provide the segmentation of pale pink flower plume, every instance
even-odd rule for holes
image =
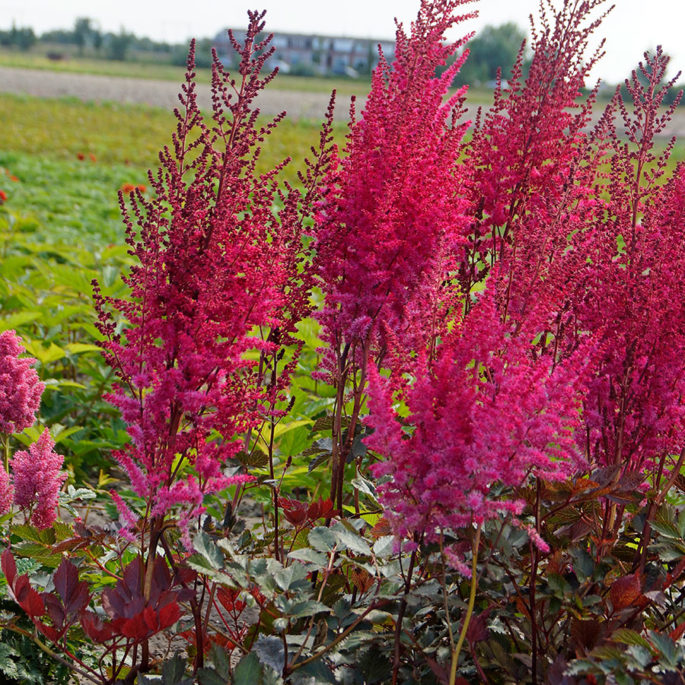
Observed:
[[[18,358],[24,351],[19,336],[11,330],[0,333],[0,433],[10,434],[20,432],[35,423],[35,415],[40,405],[41,396],[44,389],[44,384],[40,382],[36,371],[31,367],[35,360],[31,358]]]
[[[14,495],[14,490],[10,481],[10,476],[4,468],[0,468],[0,515],[4,515],[10,510]]]
[[[54,443],[49,432],[46,428],[37,441],[29,447],[29,451],[17,451],[10,462],[14,480],[14,503],[24,509],[31,509],[31,523],[37,527],[43,529],[50,527],[55,520],[59,491],[66,477],[65,473],[60,471],[64,457],[54,451]]]

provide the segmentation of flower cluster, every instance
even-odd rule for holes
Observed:
[[[67,475],[60,472],[64,457],[53,451],[54,443],[47,428],[37,441],[29,447],[29,451],[17,451],[7,465],[11,466],[11,476],[4,468],[0,468],[0,514],[8,513],[13,503],[30,514],[31,523],[39,528],[49,528],[55,520],[59,491]],[[5,433],[5,440],[10,439],[7,434],[24,430],[35,423],[35,414],[39,407],[44,386],[33,367],[34,359],[18,356],[24,351],[20,339],[12,330],[0,333],[0,432]]]
[[[486,294],[439,346],[433,360],[424,355],[414,383],[397,396],[374,369],[371,374],[368,426],[374,430],[365,444],[386,458],[372,467],[375,475],[393,477],[379,488],[395,532],[402,537],[420,535],[427,542],[439,541],[441,535],[475,523],[480,524],[503,513],[521,514],[524,502],[491,495],[495,485],[518,489],[530,475],[554,480],[566,477],[584,463],[575,442],[574,430],[579,426],[580,393],[584,376],[579,358],[573,369],[552,367],[551,359],[535,360],[527,335],[511,336],[510,327],[500,321],[492,295]],[[393,405],[399,399],[407,405],[408,416],[399,418]]]
[[[580,272],[585,285],[584,297],[572,301],[576,329],[596,330],[601,338],[603,351],[584,406],[584,449],[595,463],[641,473],[670,455],[682,452],[685,435],[685,363],[685,241],[682,230],[685,219],[685,169],[681,166],[665,181],[670,146],[662,153],[655,152],[655,139],[663,130],[679,101],[664,109],[661,104],[675,81],[665,82],[668,58],[659,50],[646,58],[626,84],[633,105],[630,112],[618,91],[598,129],[616,151],[610,159],[604,192],[586,218],[588,226],[584,233],[583,254],[588,255]],[[614,120],[618,116],[628,141],[621,139]]]
[[[28,451],[17,451],[10,461],[14,486],[14,503],[23,509],[31,511],[30,519],[32,524],[39,528],[49,528],[55,520],[59,491],[67,475],[60,471],[64,458],[54,451],[54,442],[46,428],[37,441],[30,446]]]
[[[389,65],[382,54],[361,119],[350,124],[346,154],[331,182],[330,191],[321,210],[317,235],[317,271],[326,299],[321,318],[331,348],[330,371],[339,366],[346,344],[362,355],[369,342],[378,343],[388,329],[411,338],[419,334],[425,317],[424,304],[431,301],[421,289],[446,247],[458,238],[461,177],[457,167],[465,127],[457,122],[463,112],[463,90],[448,98],[448,90],[465,57],[458,58],[439,76],[435,75],[466,41],[447,43],[444,32],[470,15],[456,16],[456,9],[471,0],[424,0],[409,34],[401,24],[397,26],[395,60]]]
[[[238,439],[265,419],[281,399],[286,370],[273,382],[263,381],[267,359],[274,377],[278,352],[289,343],[297,323],[308,311],[309,280],[302,267],[302,223],[306,204],[316,201],[316,192],[281,192],[277,176],[284,163],[261,175],[255,172],[263,141],[280,120],[258,126],[254,100],[272,77],[259,73],[272,53],[268,38],[259,43],[257,37],[264,28],[263,15],[253,11],[244,44],[233,43],[240,56],[239,88],[215,56],[212,74],[213,117],[206,122],[197,103],[194,78],[194,45],[189,54],[187,80],[180,98],[184,110],[176,110],[178,124],[171,149],[163,149],[159,173],[149,175],[152,198],[148,201],[140,192],[119,196],[131,253],[136,261],[126,279],[132,293],[128,300],[105,300],[96,285],[95,296],[107,360],[119,376],[119,384],[108,399],[120,409],[132,440],[116,457],[138,494],[150,502],[150,516],[159,523],[173,507],[182,509],[181,524],[201,513],[204,496],[250,478],[224,475],[223,466],[243,447]],[[118,498],[121,517],[130,524],[135,518]],[[123,337],[118,334],[113,309],[124,318]],[[284,205],[279,214],[273,207],[280,201]]]
[[[10,330],[0,333],[0,433],[8,434],[19,432],[32,425],[35,421],[35,414],[39,407],[44,385],[39,380],[37,373],[32,367],[35,359],[18,357],[24,350],[21,344],[21,340],[14,331]]]

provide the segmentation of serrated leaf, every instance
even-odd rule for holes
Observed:
[[[376,504],[378,496],[374,484],[370,481],[364,478],[357,472],[357,476],[352,482],[353,487],[357,489],[360,492],[370,497]]]
[[[260,635],[253,647],[253,650],[257,655],[261,663],[271,667],[277,673],[282,673],[285,663],[285,653],[282,640],[274,636],[268,636]]]
[[[636,631],[624,628],[622,628],[613,632],[610,637],[612,641],[628,645],[638,645],[649,649],[651,646],[647,640]]]
[[[305,566],[295,563],[287,567],[284,567],[274,572],[273,577],[278,586],[285,591],[289,590],[298,583],[306,579],[308,572]]]
[[[226,679],[220,676],[214,669],[208,668],[200,668],[197,673],[197,678],[199,685],[226,685]],[[234,681],[234,683],[238,681]]]
[[[333,673],[326,663],[319,659],[307,664],[293,673],[291,679],[294,685],[310,685],[314,683],[321,685],[325,683],[329,683],[333,684],[338,682]]]
[[[251,652],[241,659],[234,671],[232,685],[256,685],[262,682],[263,674],[263,668],[256,653]]]
[[[345,548],[353,552],[365,555],[371,555],[371,549],[366,541],[358,534],[348,529],[342,523],[338,522],[330,529],[340,547]]]
[[[326,431],[332,430],[333,424],[333,416],[324,416],[316,420],[311,428],[311,433]]]
[[[174,658],[164,662],[162,669],[162,679],[163,685],[185,685],[185,683],[192,683],[192,679],[185,679],[185,661],[178,653]]]
[[[321,569],[327,566],[328,561],[328,557],[325,553],[309,548],[304,548],[295,550],[289,553],[287,557],[314,565]]]
[[[395,539],[394,536],[382,536],[373,544],[373,552],[377,557],[384,558],[392,555],[394,548]]]
[[[205,559],[209,562],[210,567],[216,570],[220,570],[224,564],[224,558],[222,553],[218,547],[206,532],[201,531],[194,537],[193,544],[196,551]]]
[[[671,638],[666,635],[650,630],[649,633],[649,637],[652,642],[654,647],[658,650],[669,665],[675,665],[677,661],[675,644]]]
[[[308,538],[310,546],[319,551],[327,553],[333,550],[336,545],[336,538],[331,529],[321,526],[320,527],[316,527],[309,531]]]
[[[314,470],[319,466],[329,461],[332,456],[331,452],[320,453],[308,463],[308,472],[312,472]]]

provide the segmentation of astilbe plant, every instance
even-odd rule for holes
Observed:
[[[159,174],[150,174],[151,200],[139,190],[120,196],[134,266],[127,277],[131,298],[113,301],[95,291],[107,358],[119,377],[110,399],[128,424],[131,442],[117,457],[138,497],[115,493],[125,540],[75,522],[71,536],[46,545],[51,557],[69,551],[80,566],[63,559],[44,593],[14,564],[21,545],[1,556],[10,595],[29,617],[30,632],[13,620],[11,628],[36,641],[47,638],[92,683],[131,682],[156,667],[149,640],[178,624],[177,634],[188,639],[193,677],[202,682],[284,681],[457,683],[462,681],[579,683],[574,674],[608,672],[607,661],[668,683],[661,666],[682,670],[682,591],[685,517],[666,506],[673,485],[683,488],[683,363],[685,171],[680,167],[667,179],[667,155],[657,156],[653,145],[674,109],[664,110],[666,58],[657,50],[627,84],[633,109],[618,93],[596,126],[590,126],[596,94],[581,95],[602,47],[587,59],[588,40],[602,19],[602,0],[543,1],[527,77],[522,49],[507,89],[498,85],[493,108],[478,120],[471,143],[464,142],[463,93],[447,90],[465,55],[439,76],[435,74],[464,44],[445,41],[465,0],[424,0],[409,33],[398,25],[395,63],[380,61],[362,117],[350,124],[346,155],[332,155],[332,102],[319,146],[298,191],[278,183],[279,168],[257,175],[260,146],[277,122],[260,126],[253,100],[272,77],[259,75],[272,50],[258,39],[264,15],[252,12],[235,83],[214,58],[212,120],[203,119],[196,102],[192,49],[172,149],[163,150]],[[0,473],[0,512],[12,498],[32,515],[53,499],[62,478],[48,433],[14,458],[16,496],[7,472]],[[319,320],[325,345],[319,374],[335,385],[332,415],[322,415],[330,397],[304,398],[293,411],[291,383],[301,347],[298,323],[312,314],[311,291],[316,284],[324,294]],[[235,508],[250,485],[225,467],[250,461],[261,446],[267,454],[257,485],[268,485],[263,531],[239,531]],[[303,405],[311,409],[311,440],[332,429],[332,436],[289,458],[279,480],[273,466]],[[236,486],[223,518],[215,506],[191,540],[209,495]],[[323,499],[313,468],[332,456],[331,498]],[[98,651],[96,659],[80,659],[71,642],[82,630]],[[180,655],[164,666],[162,680],[184,676],[189,666]],[[14,345],[8,364],[33,378]],[[78,578],[85,568],[108,588],[103,591]],[[291,461],[299,466],[291,492],[283,483]],[[356,458],[357,478],[346,483],[345,465]],[[52,516],[47,510],[32,521],[41,527]],[[316,454],[308,475],[301,459]],[[313,213],[311,237],[302,222]]]
[[[446,98],[449,88],[465,57],[458,59],[439,76],[435,74],[466,41],[446,42],[445,31],[472,15],[457,15],[457,9],[471,0],[424,0],[408,34],[402,25],[397,26],[395,59],[390,65],[382,56],[373,74],[371,90],[360,119],[355,121],[353,110],[344,158],[330,178],[329,192],[320,207],[316,236],[316,271],[325,299],[320,318],[328,347],[324,356],[324,367],[337,392],[334,426],[332,499],[341,506],[345,462],[350,452],[363,399],[368,364],[382,359],[388,348],[388,331],[393,330],[393,345],[412,349],[424,340],[423,327],[434,311],[434,293],[426,293],[426,284],[441,282],[443,259],[448,247],[458,240],[461,177],[456,167],[466,126],[458,122],[463,112],[464,90]],[[343,438],[342,414],[350,380],[355,403],[348,428]]]
[[[54,441],[46,428],[37,441],[29,446],[29,451],[21,450],[16,452],[10,461],[13,478],[15,504],[21,508],[30,512],[30,522],[39,529],[49,528],[56,519],[56,510],[59,499],[59,491],[67,476],[61,469],[65,457],[54,451]]]
[[[586,130],[590,122],[597,91],[583,97],[589,73],[602,56],[602,42],[589,59],[586,55],[589,39],[607,13],[600,14],[605,0],[564,2],[559,8],[547,0],[540,3],[539,27],[531,20],[533,36],[528,74],[524,75],[525,44],[521,49],[505,88],[500,79],[496,88],[493,105],[477,124],[465,157],[470,220],[466,225],[466,245],[459,266],[460,283],[465,293],[488,277],[492,266],[498,263],[498,298],[501,317],[519,321],[526,317],[537,318],[539,326],[549,334],[542,342],[554,342],[550,350],[559,353],[558,345],[568,316],[564,308],[579,265],[583,264],[583,255],[571,248],[573,235],[585,225],[582,218],[595,201],[595,182],[603,156]]]
[[[137,262],[126,279],[133,297],[125,301],[104,300],[95,289],[107,360],[117,372],[119,384],[109,399],[120,409],[131,436],[130,445],[116,456],[130,479],[136,494],[147,501],[147,516],[158,534],[169,509],[180,506],[186,547],[190,547],[187,522],[201,513],[204,496],[245,480],[245,476],[224,476],[222,468],[243,447],[237,438],[261,423],[266,413],[281,397],[282,385],[272,384],[265,391],[259,371],[246,354],[253,349],[271,358],[308,309],[306,275],[298,276],[301,247],[300,195],[292,190],[279,217],[273,210],[278,191],[276,177],[282,165],[259,176],[255,170],[262,142],[277,123],[258,124],[254,100],[274,75],[261,76],[262,66],[272,53],[267,40],[257,44],[257,35],[263,28],[263,14],[253,13],[244,46],[234,43],[241,59],[237,84],[215,58],[212,73],[212,120],[205,122],[197,104],[193,70],[194,48],[190,52],[187,79],[180,97],[183,109],[175,111],[178,122],[172,149],[163,150],[160,170],[149,178],[154,195],[150,201],[137,192],[130,205],[120,196],[130,249]],[[107,305],[121,313],[126,321],[120,337]],[[131,527],[137,518],[117,499],[124,521]],[[157,543],[153,538],[149,551],[153,553]]]
[[[160,153],[160,170],[149,175],[152,198],[148,200],[140,192],[120,198],[130,252],[136,262],[125,279],[132,295],[123,301],[103,297],[95,284],[95,296],[106,359],[118,375],[118,384],[108,398],[121,412],[132,440],[116,457],[144,508],[134,512],[117,492],[113,493],[127,539],[137,544],[144,566],[144,595],[148,601],[159,545],[165,548],[167,561],[177,573],[184,556],[194,548],[190,530],[203,512],[206,496],[255,479],[245,474],[229,475],[225,472],[240,450],[249,450],[265,429],[273,433],[288,401],[285,390],[298,359],[297,324],[309,313],[311,280],[303,237],[303,222],[319,196],[320,179],[329,160],[331,103],[319,150],[302,175],[302,190],[279,185],[279,173],[288,160],[260,175],[256,170],[262,145],[283,115],[262,125],[254,101],[275,74],[261,75],[266,61],[273,53],[269,37],[259,42],[264,13],[252,12],[244,44],[231,39],[240,59],[237,81],[225,70],[215,54],[212,69],[212,116],[206,121],[197,104],[192,45],[172,147]],[[207,637],[203,609],[206,587],[191,573],[201,591],[191,596],[197,668],[202,665]],[[149,668],[147,641],[145,637],[141,669]]]
[[[682,166],[675,169],[670,179],[666,179],[666,166],[674,140],[662,154],[655,151],[655,140],[672,116],[678,100],[665,110],[660,109],[665,96],[677,79],[664,83],[668,59],[660,50],[648,56],[626,84],[634,105],[630,109],[618,91],[598,127],[611,142],[614,150],[601,194],[588,216],[583,249],[588,258],[581,272],[585,293],[572,304],[578,328],[600,331],[604,351],[591,386],[584,413],[586,427],[584,449],[593,464],[620,467],[623,471],[639,473],[656,467],[664,456],[682,452],[685,426],[682,402],[685,367],[681,361],[685,343],[683,336],[685,283],[683,276],[685,253],[682,232],[685,207],[685,178]],[[614,118],[619,117],[628,139],[621,140]]]
[[[35,415],[39,408],[42,394],[45,386],[40,381],[36,372],[32,367],[35,360],[28,357],[20,357],[24,350],[21,344],[21,340],[12,329],[0,333],[0,433],[5,435],[21,431],[35,423]]]
[[[501,323],[492,297],[489,293],[444,337],[432,360],[425,356],[415,380],[397,398],[374,369],[371,386],[368,425],[374,429],[365,444],[385,458],[372,467],[376,477],[391,476],[379,489],[390,521],[399,537],[436,543],[445,536],[459,543],[458,530],[507,514],[520,515],[526,502],[501,496],[501,485],[515,491],[530,477],[560,480],[575,472],[584,465],[575,441],[583,379],[578,366],[552,368],[551,359],[536,360],[529,340],[524,335],[512,336],[507,326]],[[469,574],[462,558],[447,545],[446,551],[453,565]],[[409,414],[400,419],[392,405],[401,398]],[[537,543],[547,550],[546,544],[536,537]]]

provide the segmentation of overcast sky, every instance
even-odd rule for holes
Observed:
[[[193,37],[213,36],[225,26],[240,27],[245,25],[247,8],[267,9],[267,29],[381,38],[393,37],[394,31],[393,17],[409,23],[415,14],[420,0],[225,0],[0,0],[0,28],[9,28],[14,20],[19,25],[28,25],[41,32],[54,28],[70,28],[77,17],[90,17],[105,31],[117,31],[122,27],[139,35],[172,42],[181,42]],[[647,50],[661,44],[672,57],[672,75],[685,68],[685,0],[614,0],[616,7],[600,31],[607,39],[607,55],[593,76],[612,82],[623,79]],[[464,6],[465,10],[478,9],[480,18],[461,24],[461,33],[478,29],[484,25],[514,21],[527,30],[529,14],[537,10],[538,0],[481,0]]]

